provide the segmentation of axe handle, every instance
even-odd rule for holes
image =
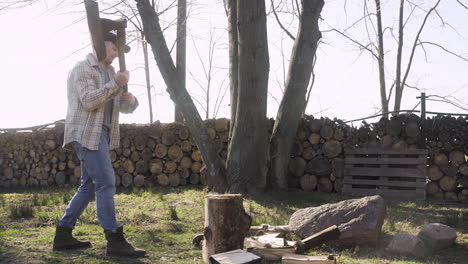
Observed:
[[[125,55],[125,41],[126,43],[125,36],[125,28],[120,28],[122,29],[117,29],[117,38],[119,53],[119,70],[122,72],[126,70]],[[126,85],[124,85],[123,90],[124,88],[124,92],[128,92],[128,86]]]

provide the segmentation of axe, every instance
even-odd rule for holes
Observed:
[[[93,0],[84,0],[87,17],[88,25],[91,37],[93,48],[97,57],[99,61],[103,60],[106,56],[106,51],[103,38],[103,33],[113,30],[117,30],[117,47],[119,50],[119,71],[125,71],[126,69],[124,52],[126,39],[126,34],[125,30],[127,26],[127,22],[126,19],[112,20],[108,19],[100,18],[99,14],[99,10],[98,3]],[[123,88],[126,93],[129,90],[126,84]]]

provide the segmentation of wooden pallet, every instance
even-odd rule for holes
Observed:
[[[378,194],[387,197],[393,197],[425,200],[426,170],[426,164],[428,152],[424,149],[401,149],[358,148],[356,149],[345,149],[345,166],[343,187],[342,192],[346,194],[365,195],[374,195]]]

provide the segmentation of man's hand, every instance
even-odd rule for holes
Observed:
[[[127,71],[119,72],[121,71],[117,72],[115,76],[115,80],[118,86],[121,87],[122,87],[128,83],[129,79],[129,71]]]
[[[136,100],[133,94],[132,94],[128,92],[124,92],[120,97],[120,101],[125,104],[129,105],[133,105],[135,104],[135,100]]]

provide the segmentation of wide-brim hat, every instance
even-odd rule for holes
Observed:
[[[105,32],[103,37],[104,41],[109,41],[117,45],[117,38],[116,34],[115,34],[111,32]],[[125,45],[124,50],[125,53],[128,53],[130,51],[130,47],[127,45]]]

